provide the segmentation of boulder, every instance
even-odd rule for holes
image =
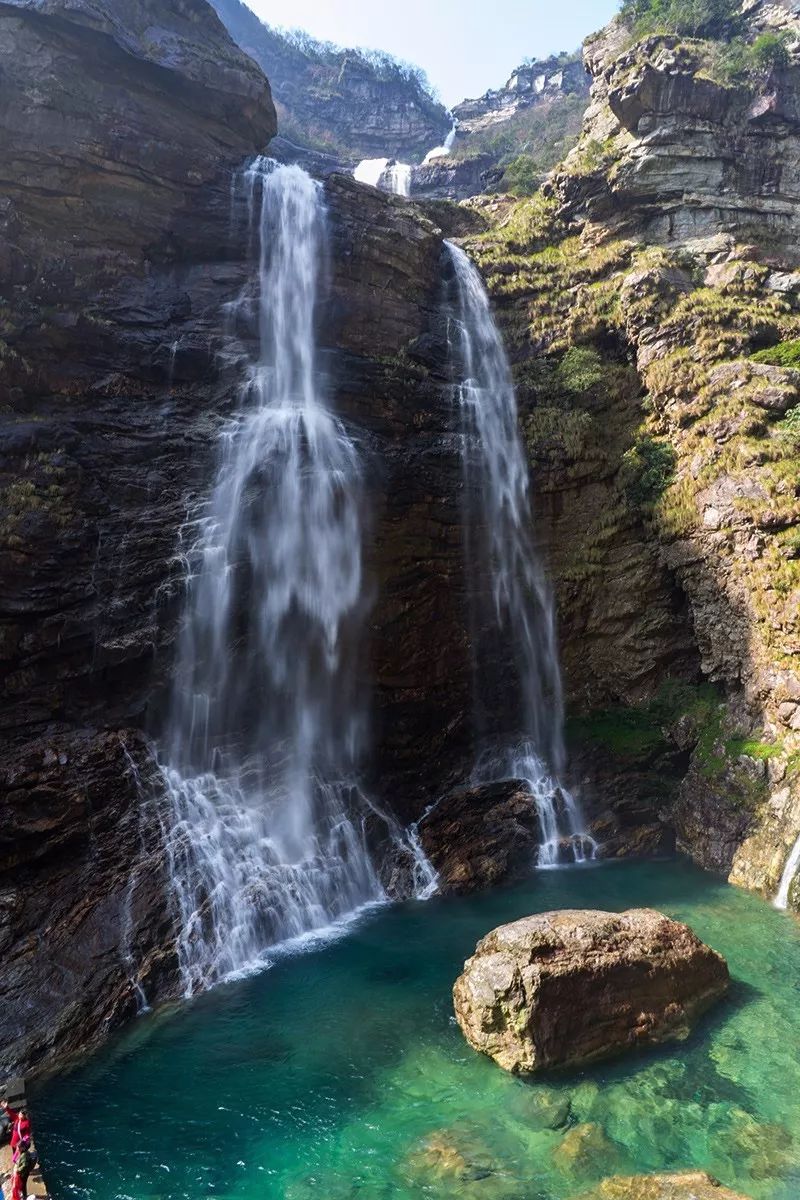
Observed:
[[[438,875],[440,893],[462,894],[493,886],[531,871],[536,865],[541,834],[540,820],[534,799],[524,781],[511,780],[457,790],[444,797],[420,824],[419,833],[423,849]]]
[[[603,1181],[590,1192],[583,1195],[579,1200],[749,1200],[742,1194],[731,1191],[705,1172],[700,1171],[626,1177],[612,1177]]]
[[[482,939],[453,987],[456,1018],[469,1044],[514,1074],[531,1075],[548,1069],[580,1065],[640,1046],[686,1036],[694,1019],[724,994],[730,978],[724,958],[702,943],[689,928],[651,909],[638,909],[619,914],[587,910],[563,910],[532,916],[497,928]]]

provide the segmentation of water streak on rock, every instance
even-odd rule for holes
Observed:
[[[451,307],[451,352],[461,413],[465,502],[465,559],[470,581],[471,621],[474,661],[477,758],[473,780],[477,784],[509,779],[524,780],[535,798],[542,828],[539,866],[556,866],[566,856],[578,862],[594,854],[594,843],[585,831],[579,803],[560,782],[564,775],[563,706],[553,598],[532,541],[528,468],[518,428],[517,405],[509,363],[479,273],[462,249],[451,243],[445,243],[453,267],[454,295]],[[510,660],[517,687],[517,710],[507,727],[493,710],[492,687],[499,663]],[[498,680],[497,696],[514,687],[514,679]]]

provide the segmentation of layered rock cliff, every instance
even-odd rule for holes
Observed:
[[[344,162],[353,165],[362,158],[385,157],[409,161],[421,160],[429,149],[441,143],[451,124],[445,107],[434,98],[420,72],[385,55],[371,55],[314,42],[310,37],[296,40],[264,24],[242,0],[210,0],[236,43],[257,62],[269,79],[278,109],[281,134],[301,147],[331,152]]]
[[[232,334],[224,314],[254,270],[245,222],[231,217],[236,173],[276,132],[269,88],[256,65],[236,48],[203,0],[127,0],[124,4],[9,1],[0,5],[0,75],[4,182],[0,375],[3,390],[0,565],[5,583],[0,611],[2,836],[2,1070],[39,1067],[98,1038],[142,1004],[176,994],[175,911],[164,848],[165,797],[154,746],[182,608],[186,519],[211,486],[219,425],[237,401],[245,333]],[[364,439],[370,501],[371,671],[376,680],[371,788],[380,805],[391,795],[402,818],[415,816],[467,761],[469,690],[458,491],[460,467],[441,304],[441,232],[414,207],[334,174],[326,183],[332,245],[331,292],[320,337],[338,408]],[[376,846],[387,832],[377,821]]]
[[[619,21],[586,46],[586,62],[593,75],[592,97],[580,143],[533,201],[483,203],[495,231],[474,241],[514,352],[531,456],[539,478],[540,506],[556,575],[575,737],[594,748],[583,783],[588,792],[622,793],[621,819],[659,809],[684,848],[702,863],[771,896],[800,827],[797,769],[800,593],[798,566],[797,373],[788,364],[799,329],[796,227],[798,216],[798,21],[782,4],[749,3],[742,41],[745,56],[763,30],[786,31],[777,61],[734,70],[720,43],[662,35],[637,42]]]
[[[589,95],[589,77],[578,53],[529,62],[520,65],[501,89],[487,91],[481,98],[461,102],[452,112],[458,126],[451,156],[436,159],[413,169],[413,194],[433,198],[462,199],[484,193],[508,190],[529,195],[577,141]]]

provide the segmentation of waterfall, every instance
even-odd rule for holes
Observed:
[[[179,955],[187,995],[262,961],[269,946],[326,927],[383,896],[365,844],[364,816],[370,807],[359,785],[359,762],[365,743],[365,718],[357,681],[363,609],[362,562],[362,466],[357,445],[328,403],[317,362],[314,325],[326,252],[326,216],[320,187],[300,168],[256,158],[242,175],[257,268],[234,313],[237,322],[257,330],[258,351],[248,363],[237,411],[221,431],[216,481],[197,519],[176,668],[161,755],[171,803],[167,847],[180,918]]]
[[[358,181],[377,188],[389,164],[389,158],[378,158],[376,159],[365,159],[358,163],[353,172],[353,177]]]
[[[455,120],[443,144],[435,147],[426,154],[422,165],[426,165],[437,158],[449,156],[454,144],[457,133],[457,124]]]
[[[409,197],[411,193],[411,169],[410,165],[396,161],[390,168],[388,175],[389,188],[391,192],[405,197]]]
[[[786,910],[788,906],[791,886],[800,868],[800,836],[798,836],[786,862],[776,896],[773,904],[777,909]]]
[[[410,196],[411,186],[411,167],[407,164],[385,158],[362,160],[354,169],[353,176],[356,180],[376,188],[381,187],[385,190],[406,197]]]
[[[557,650],[554,602],[532,541],[528,468],[518,427],[516,400],[510,367],[479,272],[459,247],[445,243],[453,267],[454,299],[451,308],[451,350],[461,417],[465,500],[465,557],[469,583],[473,654],[477,752],[475,783],[517,778],[527,783],[538,807],[542,831],[539,866],[556,866],[565,852],[577,862],[594,853],[594,842],[586,833],[578,802],[561,783],[565,769],[562,690]],[[514,687],[516,714],[507,721],[497,717],[498,698],[506,696]],[[488,595],[481,599],[481,580]]]

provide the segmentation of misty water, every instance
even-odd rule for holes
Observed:
[[[366,913],[346,936],[306,953],[276,958],[271,970],[219,987],[180,1008],[142,1017],[130,1030],[70,1072],[39,1086],[34,1098],[39,1143],[54,1194],[103,1200],[216,1197],[274,1200],[405,1200],[426,1195],[434,1200],[569,1200],[609,1173],[704,1168],[757,1200],[793,1200],[800,1192],[800,1001],[800,930],[793,919],[682,862],[612,864],[537,874],[523,886],[470,899],[411,902]],[[621,909],[648,904],[691,923],[698,935],[727,956],[734,981],[730,998],[705,1018],[688,1041],[582,1071],[532,1083],[513,1078],[469,1048],[454,1023],[449,989],[479,937],[499,923],[535,911],[572,906]]]

